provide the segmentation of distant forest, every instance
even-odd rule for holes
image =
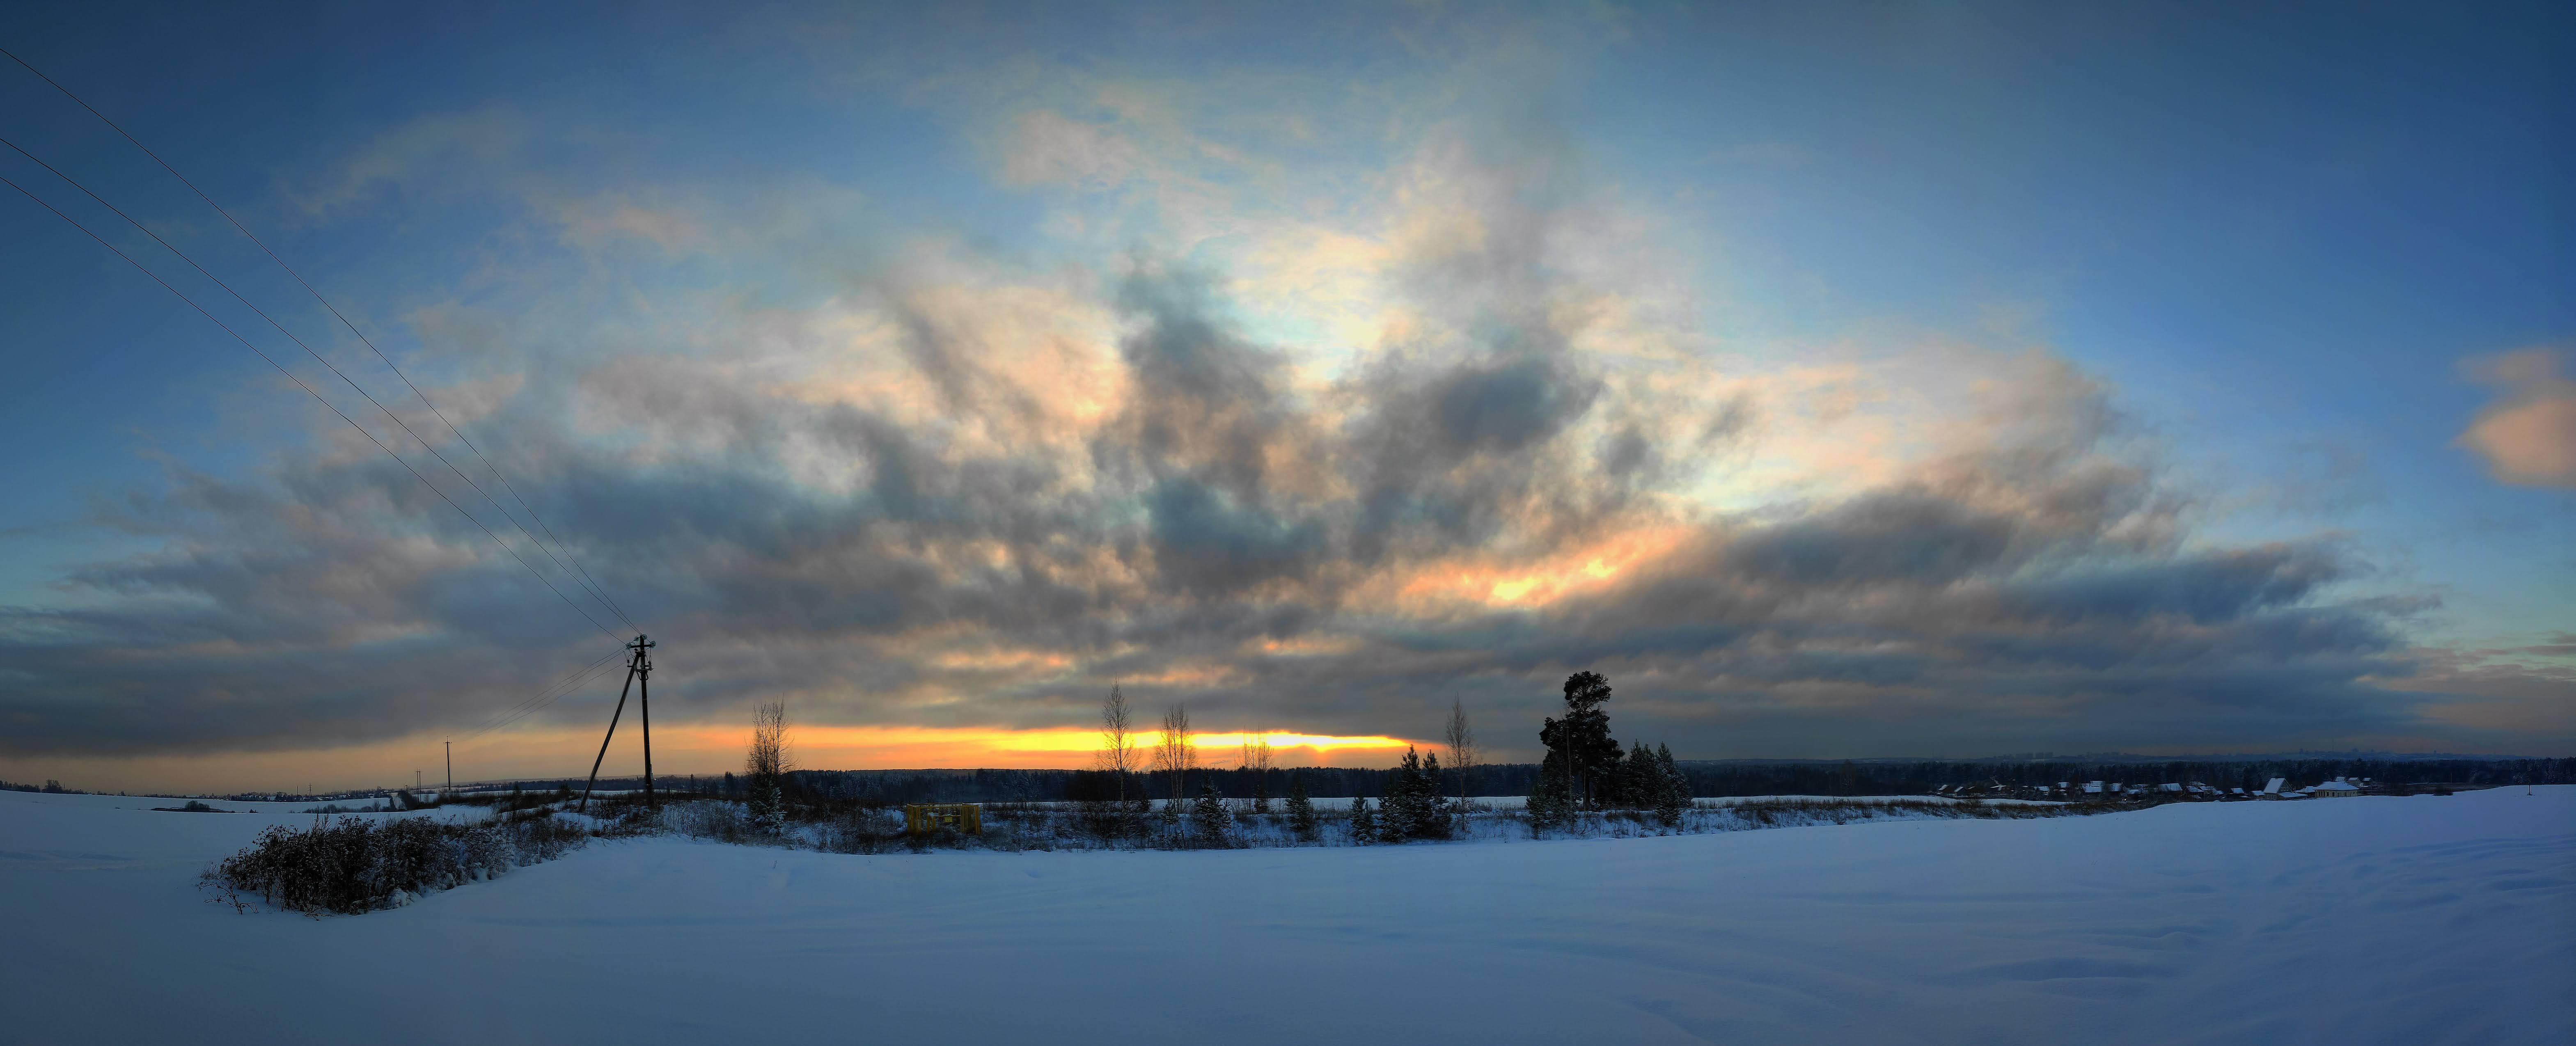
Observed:
[[[1925,794],[1942,785],[1983,783],[2022,784],[2092,781],[2157,784],[2193,782],[2255,790],[2275,776],[2301,787],[2340,776],[2364,776],[2389,785],[2446,784],[2477,786],[2576,783],[2576,759],[2427,759],[2307,754],[2295,756],[2225,760],[2073,759],[1935,761],[1679,761],[1694,798],[1766,795],[1873,796]],[[1099,770],[804,770],[788,772],[782,785],[794,796],[882,804],[922,802],[1021,802],[1107,799],[1117,794],[1116,780]],[[1309,794],[1317,798],[1384,797],[1391,772],[1383,768],[1271,768],[1265,794],[1283,797],[1299,774]],[[1468,793],[1486,796],[1527,796],[1536,782],[1539,764],[1493,764],[1469,770]],[[1203,782],[1213,783],[1226,798],[1252,798],[1258,785],[1253,770],[1205,768],[1190,771],[1187,788],[1193,796]],[[738,776],[657,778],[659,788],[718,792],[742,786]],[[1168,799],[1168,777],[1135,773],[1128,790]],[[601,779],[600,789],[640,789],[641,778]],[[1444,771],[1443,790],[1455,794],[1454,771]],[[578,779],[560,783],[580,788]]]

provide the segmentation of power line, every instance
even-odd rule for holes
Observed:
[[[461,479],[503,513],[504,517],[537,547],[544,551],[544,545],[527,532],[524,526],[519,525],[514,517],[474,481],[460,470],[441,453],[413,430],[401,419],[333,364],[268,314],[194,260],[155,232],[78,181],[6,138],[0,138],[0,146],[5,146],[17,152],[24,157],[44,168],[61,180],[83,193],[152,239],[253,312],[313,358],[373,405],[407,435],[429,452]],[[559,559],[555,561],[560,569],[563,565]],[[502,541],[495,533],[495,541]],[[504,549],[510,547],[503,541]],[[527,562],[522,558],[523,566]]]
[[[609,598],[604,589],[579,562],[569,546],[560,539],[515,489],[491,461],[434,403],[396,364],[344,315],[288,264],[225,209],[172,165],[111,119],[64,86],[13,53],[0,48],[0,54],[6,56],[87,111],[154,161],[211,207],[239,232],[257,246],[277,265],[304,288],[354,335],[358,337],[433,413],[462,443],[468,447],[520,506],[563,551],[563,558],[555,558],[554,552],[532,535],[526,535],[561,568],[565,568],[565,560],[570,559],[572,566],[564,572],[575,577],[578,584],[583,584],[587,592],[595,597],[624,623],[640,632],[642,629]],[[511,517],[507,509],[468,479],[469,485],[472,485],[506,515],[516,527],[517,521]],[[522,533],[526,534],[525,527],[520,527]],[[443,464],[446,459],[440,455]],[[456,471],[451,463],[451,471]]]
[[[253,352],[308,394],[362,434],[405,468],[420,482],[490,537],[561,600],[612,639],[621,639],[614,631],[608,629],[587,611],[566,596],[494,532],[424,476],[414,467],[373,434],[262,350],[213,315],[192,299],[135,259],[78,221],[16,182],[0,175],[0,184],[6,184],[85,234],[163,287]]]
[[[605,656],[539,692],[537,695],[494,715],[483,723],[464,734],[460,739],[471,741],[481,736],[512,725],[573,691],[583,681],[608,667],[609,663],[624,655],[622,650]]]
[[[468,729],[464,736],[470,738],[495,728],[541,705],[573,687],[583,678],[591,674],[619,655],[610,653],[584,666],[516,704],[493,714],[482,723]]]

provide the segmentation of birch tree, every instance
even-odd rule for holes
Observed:
[[[1272,770],[1274,750],[1268,739],[1268,730],[1259,730],[1246,736],[1242,744],[1242,767],[1250,774],[1252,795],[1251,804],[1253,813],[1266,815],[1269,811],[1268,773]]]
[[[1476,765],[1477,745],[1468,717],[1458,699],[1453,698],[1453,708],[1444,730],[1444,740],[1452,755],[1451,770],[1458,780],[1459,800],[1459,814],[1463,825],[1467,810],[1470,771]]]
[[[762,830],[774,833],[784,829],[785,817],[782,777],[791,767],[787,751],[788,726],[784,714],[785,701],[760,704],[755,710],[754,729],[746,757],[751,793],[747,804],[750,820]]]
[[[1097,768],[1114,776],[1117,801],[1123,806],[1127,798],[1126,787],[1128,776],[1139,769],[1141,761],[1132,726],[1132,710],[1118,685],[1114,684],[1102,707],[1101,746],[1095,757]]]
[[[1185,707],[1176,705],[1167,711],[1162,724],[1162,732],[1154,754],[1155,770],[1170,775],[1170,801],[1175,813],[1187,797],[1184,791],[1186,772],[1196,766],[1190,721]]]

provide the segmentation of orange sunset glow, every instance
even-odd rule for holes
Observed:
[[[1069,728],[1021,730],[892,726],[797,726],[789,739],[799,764],[826,767],[975,768],[1041,769],[1084,766],[1102,742],[1097,730]],[[1205,766],[1235,766],[1242,744],[1266,738],[1279,765],[1378,765],[1407,746],[1422,746],[1422,742],[1386,736],[1334,736],[1277,731],[1255,734],[1240,732],[1193,734],[1191,740]],[[715,757],[736,754],[742,745],[742,731],[729,728],[700,728],[673,732],[669,743],[657,731],[656,748],[668,744],[683,752],[704,751]],[[1143,731],[1133,736],[1140,752],[1160,743],[1159,732]]]

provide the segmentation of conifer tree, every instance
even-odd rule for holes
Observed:
[[[1300,840],[1313,842],[1317,834],[1317,818],[1305,785],[1303,773],[1299,771],[1293,776],[1291,792],[1286,801],[1286,810],[1290,826]]]
[[[1566,761],[1561,753],[1550,753],[1543,760],[1535,786],[1527,802],[1527,811],[1533,832],[1558,829],[1566,825],[1573,813],[1574,800],[1571,777],[1566,770]]]
[[[1410,836],[1418,819],[1418,788],[1420,776],[1419,755],[1409,747],[1400,764],[1387,774],[1388,782],[1377,820],[1377,836],[1384,842],[1401,842]]]
[[[1201,792],[1192,805],[1190,818],[1197,841],[1202,845],[1223,846],[1226,841],[1227,828],[1231,819],[1223,799],[1212,781],[1203,784]]]
[[[1657,770],[1658,786],[1654,807],[1660,821],[1668,827],[1679,825],[1683,811],[1691,805],[1687,778],[1679,771],[1667,746],[1659,745],[1650,764]]]
[[[1424,759],[1418,785],[1416,814],[1412,834],[1420,838],[1449,838],[1449,803],[1442,790],[1439,761],[1436,753],[1429,753]]]
[[[1619,761],[1621,752],[1608,731],[1608,713],[1600,707],[1613,696],[1605,677],[1587,670],[1568,677],[1563,688],[1567,714],[1563,719],[1546,718],[1539,736],[1544,746],[1568,759],[1569,794],[1576,802],[1598,807],[1613,798],[1605,794],[1607,771]]]
[[[756,779],[750,790],[746,805],[746,814],[751,824],[759,831],[774,834],[782,832],[785,826],[783,795],[775,777],[763,776]]]
[[[1350,817],[1350,837],[1353,845],[1367,845],[1377,841],[1377,831],[1374,817],[1365,796],[1355,796],[1352,802]]]

